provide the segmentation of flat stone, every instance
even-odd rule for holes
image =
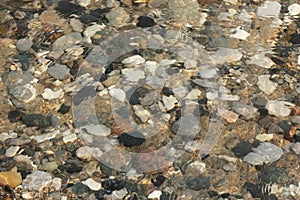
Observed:
[[[7,185],[12,188],[14,188],[21,184],[22,182],[22,177],[20,173],[15,171],[8,171],[4,172],[0,172],[0,185],[4,186]]]
[[[70,75],[69,71],[70,72],[69,68],[66,65],[56,64],[48,68],[47,73],[54,78],[58,80],[63,80],[67,79]]]
[[[15,97],[18,100],[25,103],[29,102],[35,99],[37,95],[37,93],[36,89],[33,85],[29,84],[24,84],[26,85],[21,85],[17,86],[14,88],[9,90],[9,93]]]
[[[288,7],[289,13],[290,15],[295,16],[300,14],[300,5],[298,4],[293,4]]]
[[[274,63],[270,58],[265,56],[266,53],[270,53],[268,52],[262,52],[260,53],[259,53],[251,57],[250,56],[250,60],[247,60],[246,63],[249,64],[253,64],[260,67],[269,69],[273,64],[274,66]]]
[[[239,117],[239,114],[236,113],[225,109],[219,109],[218,112],[218,116],[219,116],[225,119],[227,121],[225,122],[231,123],[235,123]]]
[[[106,26],[103,25],[95,24],[91,26],[88,26],[83,33],[83,35],[88,37],[92,37],[99,31],[104,30],[102,29]]]
[[[187,89],[185,87],[181,86],[180,87],[174,88],[173,87],[172,91],[176,97],[180,99],[184,97],[185,97],[185,96],[187,93]]]
[[[63,137],[63,141],[65,144],[70,143],[71,143],[77,140],[77,135],[74,133],[67,135]]]
[[[56,191],[59,191],[61,189],[62,183],[62,179],[57,177],[55,177],[54,179],[53,177],[52,184],[53,186]]]
[[[243,54],[237,49],[224,48],[222,47],[216,51],[211,53],[212,60],[213,60],[215,64],[223,64],[227,62],[233,62],[238,61],[242,58]]]
[[[265,1],[263,5],[262,6],[257,8],[257,15],[263,17],[269,18],[270,17],[278,18],[280,13],[281,8],[281,4],[277,2],[273,1]]]
[[[33,43],[31,39],[27,38],[21,38],[23,39],[19,39],[16,44],[16,46],[19,51],[26,51],[30,49],[32,47]]]
[[[145,109],[144,108],[143,106],[139,105],[134,105],[133,108],[135,112],[135,113],[139,118],[141,121],[145,123],[146,122],[147,122],[151,115],[149,111]]]
[[[29,190],[32,191],[40,191],[45,187],[51,184],[52,182],[52,178],[50,174],[46,172],[37,170],[38,171],[33,171],[32,173],[27,175],[25,179],[24,179],[22,184],[24,188]]]
[[[90,134],[97,136],[105,136],[103,137],[110,135],[111,133],[111,129],[101,124],[96,125],[93,124],[87,125],[83,127],[80,128],[84,129]]]
[[[177,98],[172,95],[168,96],[168,97],[164,95],[162,98],[162,100],[164,107],[167,111],[172,109],[174,108],[176,103],[178,103]]]
[[[92,159],[92,149],[90,147],[86,146],[82,147],[81,147],[76,150],[76,156],[81,159],[83,160],[87,160],[88,161]]]
[[[264,133],[262,134],[256,135],[256,137],[255,138],[260,141],[263,142],[271,141],[273,139],[274,135],[272,134],[268,134]]]
[[[256,148],[252,148],[253,152],[248,153],[243,159],[243,161],[247,162],[252,165],[260,165],[272,163],[280,159],[283,154],[283,150],[279,147],[273,144],[268,142],[263,142],[265,143],[260,143],[260,145]]]
[[[227,101],[239,101],[240,100],[240,96],[236,95],[228,94],[221,94],[220,99],[220,100]]]
[[[144,79],[145,78],[145,74],[144,71],[143,71],[139,69],[122,69],[122,74],[124,74],[124,76],[127,81],[136,82],[140,80],[140,79]]]
[[[200,97],[202,92],[198,89],[194,89],[190,91],[184,98],[185,99],[192,100],[196,100]]]
[[[265,107],[268,111],[270,115],[273,115],[279,117],[286,117],[290,115],[291,111],[290,108],[295,105],[291,103],[290,102],[274,100],[269,100],[266,105]]]
[[[58,99],[62,97],[63,95],[63,90],[61,89],[54,91],[53,90],[49,88],[45,88],[43,93],[41,94],[44,99],[49,100]]]
[[[57,51],[63,49],[65,49],[81,42],[82,38],[81,33],[77,32],[73,32],[66,35],[64,35],[60,37],[53,43],[52,47],[52,51]]]
[[[257,84],[260,90],[264,92],[265,94],[269,95],[275,91],[277,89],[275,83],[273,83],[270,79],[270,75],[260,75],[259,77],[258,75],[258,80]]]
[[[74,31],[77,32],[82,32],[83,30],[83,25],[79,19],[73,18],[71,19],[70,20],[70,24]]]
[[[217,69],[208,69],[206,70],[202,70],[198,71],[198,72],[202,78],[210,79],[211,78],[217,77],[218,73],[217,75]]]
[[[95,181],[91,178],[89,178],[86,180],[81,182],[85,185],[88,186],[91,190],[96,191],[100,190],[101,188],[101,183],[99,183]]]
[[[139,55],[134,55],[132,56],[127,58],[123,60],[122,59],[122,64],[130,66],[134,66],[139,65],[145,63],[145,59]]]
[[[235,28],[237,29],[234,29],[232,35],[231,33],[230,37],[235,38],[242,40],[247,40],[247,39],[250,35],[251,34],[246,31],[239,28]]]
[[[241,115],[246,119],[248,120],[251,119],[255,118],[258,114],[258,109],[250,105],[247,105],[243,103],[239,102],[233,102],[232,105],[232,109],[237,113]]]
[[[117,88],[112,88],[110,89],[109,90],[109,94],[114,98],[121,102],[125,102],[126,96],[125,92],[124,91],[124,90]]]
[[[106,14],[105,15],[105,16],[111,25],[116,27],[119,28],[123,26],[127,25],[127,24],[130,19],[130,17],[124,9],[125,8],[118,8],[113,10]]]
[[[13,146],[9,147],[6,151],[5,156],[8,157],[14,157],[19,150],[21,148],[18,146]]]
[[[47,140],[48,140],[52,139],[56,137],[56,135],[58,135],[60,131],[58,130],[53,131],[48,133],[46,133],[39,135],[35,136],[34,139],[34,141],[35,139],[37,143],[41,143]]]

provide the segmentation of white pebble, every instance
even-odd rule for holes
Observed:
[[[13,146],[9,147],[6,151],[5,156],[7,157],[11,157],[15,156],[18,151],[19,151],[20,147],[18,146]]]
[[[76,141],[77,139],[77,135],[74,133],[63,137],[63,141],[66,145],[66,143],[70,143]]]
[[[298,4],[293,4],[288,7],[289,13],[289,14],[293,16],[298,15],[300,14],[300,5]]]
[[[109,90],[109,94],[116,99],[121,102],[125,102],[126,96],[126,95],[124,91],[124,90],[116,88],[113,88]]]
[[[43,94],[42,92],[42,97],[47,100],[59,99],[60,98],[63,96],[63,91],[64,90],[60,89],[56,91],[53,91],[53,90],[49,88],[45,88]]]
[[[86,180],[81,182],[85,185],[88,186],[91,190],[96,191],[100,190],[101,188],[101,184],[97,182],[90,178],[89,178]]]
[[[156,190],[152,192],[148,195],[148,199],[159,199],[162,194],[162,192],[158,190]]]
[[[145,59],[139,55],[136,55],[129,57],[123,60],[122,63],[123,64],[130,66],[133,66],[145,63]]]

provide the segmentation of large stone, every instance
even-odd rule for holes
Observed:
[[[270,115],[273,115],[279,117],[285,117],[289,116],[291,112],[290,108],[294,106],[294,104],[290,103],[290,102],[274,100],[269,100],[266,105],[265,107],[268,111]]]
[[[22,184],[24,188],[29,190],[32,191],[40,191],[45,187],[51,184],[52,182],[52,178],[50,174],[46,172],[37,170],[37,171],[32,172],[32,173],[27,175],[25,179],[24,179]]]
[[[0,185],[4,186],[7,185],[12,188],[14,188],[21,184],[22,182],[22,178],[21,174],[15,171],[8,171],[4,172],[0,172]]]

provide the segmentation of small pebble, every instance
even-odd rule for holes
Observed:
[[[14,157],[19,150],[21,148],[18,146],[10,146],[6,151],[5,156],[8,157]]]
[[[33,43],[31,39],[25,38],[21,38],[23,39],[18,40],[16,46],[18,50],[22,51],[26,51],[30,49],[32,47]]]
[[[81,182],[85,185],[88,186],[91,190],[96,191],[100,190],[101,188],[101,184],[95,181],[91,178],[89,178],[86,180]]]
[[[71,143],[77,140],[77,135],[74,133],[67,135],[63,137],[63,141],[65,144],[70,143]]]
[[[139,55],[136,55],[129,57],[123,60],[122,62],[124,65],[133,66],[139,65],[145,63],[145,59]]]
[[[158,190],[156,190],[152,192],[148,195],[148,199],[153,199],[157,200],[161,198],[160,197],[162,194],[162,192]]]

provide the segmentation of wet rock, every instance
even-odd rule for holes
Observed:
[[[105,16],[108,20],[111,25],[116,27],[119,28],[123,26],[127,25],[128,21],[129,21],[130,17],[124,9],[125,8],[118,8],[116,9],[109,12],[110,13],[105,14]]]
[[[255,118],[258,114],[257,109],[258,111],[258,109],[250,105],[247,105],[243,103],[237,102],[233,102],[232,107],[233,110],[244,117],[244,118],[248,120],[251,119]]]
[[[81,182],[85,185],[88,186],[91,190],[96,191],[100,190],[101,188],[101,184],[95,181],[91,178],[89,178],[86,180]]]
[[[254,165],[261,165],[271,163],[279,159],[280,159],[283,154],[283,150],[279,147],[273,144],[268,142],[263,142],[265,143],[261,143],[257,148],[252,148],[253,152],[251,152],[244,157],[243,160],[248,163]]]
[[[44,129],[50,126],[50,120],[46,117],[40,114],[27,114],[29,115],[24,115],[22,118],[22,122],[28,126],[36,126],[40,129]]]
[[[57,51],[63,49],[65,49],[81,42],[82,38],[81,33],[77,32],[73,32],[66,35],[62,36],[55,41],[52,46],[52,51]]]
[[[134,132],[132,133],[126,133],[119,136],[118,139],[120,142],[122,144],[127,147],[139,146],[140,145],[145,141],[145,139],[144,135],[138,132]]]
[[[276,90],[276,86],[270,79],[270,75],[260,75],[259,77],[258,75],[258,80],[257,84],[260,90],[264,92],[265,94],[269,95],[275,91]]]
[[[23,38],[19,40],[18,40],[16,44],[17,49],[20,51],[26,51],[30,49],[32,47],[33,43],[31,39],[27,38]]]
[[[0,172],[0,185],[5,186],[7,185],[8,186],[12,188],[14,188],[21,184],[22,183],[22,179],[21,174],[15,171],[2,171],[4,172]]]
[[[194,190],[200,190],[207,189],[209,188],[211,184],[210,182],[210,178],[206,177],[204,177],[204,176],[200,174],[196,176],[190,176],[186,178],[186,183],[188,188]]]
[[[279,117],[286,117],[290,115],[291,111],[290,109],[293,105],[292,103],[284,101],[273,100],[269,100],[266,105],[265,107],[268,111],[270,115],[273,115]]]
[[[56,64],[48,68],[47,73],[53,77],[54,78],[58,80],[63,80],[67,79],[70,75],[70,71],[68,67],[66,65]]]
[[[140,16],[138,19],[138,21],[137,26],[140,27],[151,27],[155,25],[157,23],[155,23],[153,18],[146,16]]]
[[[32,173],[27,175],[25,179],[24,179],[22,184],[24,188],[29,190],[32,191],[40,191],[45,187],[51,184],[52,182],[52,177],[49,173],[37,170],[38,171],[33,171]]]

